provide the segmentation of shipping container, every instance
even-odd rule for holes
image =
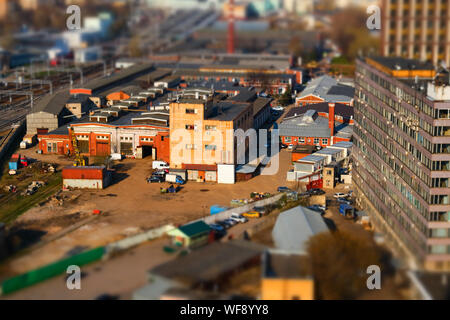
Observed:
[[[62,173],[63,180],[64,179],[103,179],[106,169],[104,166],[70,166],[72,167],[67,167],[63,168]]]
[[[110,184],[111,180],[111,172],[106,170],[105,166],[85,166],[73,167],[64,167],[62,172],[63,180],[63,188],[98,189],[102,189],[106,187]]]
[[[210,208],[210,214],[213,215],[227,210],[229,208],[217,205],[212,205]]]

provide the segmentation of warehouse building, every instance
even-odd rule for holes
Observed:
[[[347,106],[340,104],[336,109],[336,104],[332,103],[325,104],[313,105],[306,107],[299,107],[291,109],[279,125],[279,132],[282,143],[289,145],[313,145],[321,147],[325,147],[340,141],[350,141],[353,129],[353,107]],[[327,110],[323,110],[326,105]]]
[[[123,70],[109,77],[91,81],[84,85],[72,89],[68,92],[65,91],[45,96],[31,111],[26,117],[27,127],[27,134],[45,134],[56,129],[73,120],[81,117],[95,107],[106,107],[105,92],[126,84],[141,76],[150,72],[155,69],[152,64],[142,64],[140,65],[131,67]]]
[[[353,102],[355,89],[353,87],[342,84],[333,78],[327,75],[322,76],[312,80],[307,84],[305,89],[296,97],[295,102],[296,106],[304,106],[316,103],[338,103],[352,106]]]
[[[150,156],[155,159],[169,162],[169,116],[168,112],[157,111],[151,112],[132,112],[119,116],[120,111],[116,110],[106,110],[111,112],[106,112],[102,109],[102,113],[95,113],[57,129],[45,135],[39,135],[39,149],[42,153],[73,154],[72,135],[75,134],[79,151],[82,155],[91,156],[105,156],[115,153],[119,153],[125,156],[140,158]]]

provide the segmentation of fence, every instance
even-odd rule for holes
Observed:
[[[59,261],[52,263],[40,268],[32,270],[28,272],[8,279],[1,284],[0,295],[8,294],[32,285],[55,276],[64,272],[66,272],[68,266],[73,265],[79,266],[93,262],[102,258],[105,252],[105,247],[98,247]]]
[[[8,294],[48,279],[66,271],[68,266],[75,265],[79,266],[93,262],[102,258],[107,258],[112,254],[116,252],[128,249],[139,244],[162,236],[175,226],[168,224],[163,226],[114,242],[103,247],[99,247],[47,265],[41,268],[35,269],[21,275],[10,278],[1,283],[0,290],[0,295]],[[281,199],[284,194],[281,193],[272,197],[254,202],[246,205],[234,208],[212,215],[204,217],[194,221],[202,220],[208,223],[213,223],[218,220],[222,220],[230,217],[232,213],[242,214],[251,210],[256,206],[264,206],[275,203]]]
[[[73,265],[81,266],[104,258],[108,258],[112,253],[124,250],[142,243],[159,237],[175,227],[169,224],[161,227],[157,228],[114,242],[103,247],[98,247],[93,249],[70,257],[47,265],[41,268],[35,269],[23,274],[10,278],[1,283],[0,290],[0,295],[5,295],[35,284],[65,272],[68,266]]]
[[[272,197],[261,200],[241,206],[229,209],[213,215],[207,216],[197,220],[202,220],[206,223],[211,224],[209,223],[214,223],[219,220],[223,220],[231,217],[231,214],[234,213],[241,214],[252,210],[256,206],[264,206],[275,203],[280,200],[284,193],[280,193]]]
[[[152,229],[148,231],[132,236],[126,238],[107,245],[105,247],[105,252],[106,258],[113,253],[130,248],[144,242],[157,238],[161,236],[170,230],[176,228],[172,225],[168,224],[158,228]]]

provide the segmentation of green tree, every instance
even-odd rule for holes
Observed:
[[[343,55],[352,61],[353,61],[360,51],[366,52],[371,51],[375,52],[377,49],[379,40],[370,33],[366,26],[367,15],[364,10],[357,8],[351,7],[338,12],[332,16],[329,34],[331,38],[341,50]]]
[[[292,94],[290,86],[280,97],[279,99],[279,103],[283,106],[285,106],[289,105],[292,101]]]

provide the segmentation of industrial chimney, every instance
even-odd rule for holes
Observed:
[[[329,110],[328,115],[329,125],[331,140],[334,135],[334,129],[335,123],[334,125],[335,119],[335,103],[328,103]]]

